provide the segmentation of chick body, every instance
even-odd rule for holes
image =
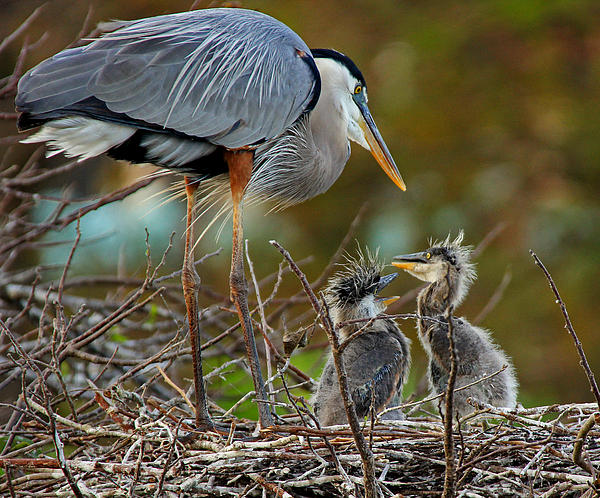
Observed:
[[[463,238],[462,231],[453,242],[449,237],[444,242],[436,243],[423,252],[395,257],[393,265],[430,284],[417,295],[417,312],[420,317],[417,321],[419,339],[428,356],[428,381],[433,394],[440,394],[446,391],[451,366],[446,311],[450,305],[455,309],[465,297],[471,284],[476,277],[474,266],[471,262],[471,248],[461,245]],[[454,393],[454,406],[457,413],[463,416],[473,411],[473,407],[466,402],[469,397],[495,406],[514,407],[516,403],[518,384],[511,360],[493,340],[489,331],[471,324],[466,318],[452,316],[451,321],[456,357],[457,372],[455,389],[471,384],[474,385]],[[481,379],[500,370],[505,364],[507,369],[485,380]]]
[[[340,343],[366,325],[367,329],[351,341],[342,354],[350,392],[358,416],[362,418],[369,414],[372,406],[376,414],[387,407],[399,404],[410,366],[410,341],[402,332],[394,320],[389,318],[378,318],[368,325],[368,319],[374,318],[384,311],[386,306],[383,299],[377,297],[377,293],[394,278],[396,274],[381,277],[382,266],[377,262],[376,257],[368,254],[356,260],[350,260],[345,270],[335,275],[330,281],[326,290],[326,296],[332,319],[335,324],[357,319],[365,320],[358,323],[348,324],[338,330]],[[335,425],[347,423],[347,417],[339,389],[338,378],[332,354],[330,353],[313,399],[314,410],[322,425]],[[399,419],[404,417],[398,409],[384,414],[383,419]]]

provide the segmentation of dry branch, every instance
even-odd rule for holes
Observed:
[[[357,448],[361,456],[363,470],[365,494],[369,498],[379,497],[380,493],[375,477],[373,453],[367,444],[361,429],[352,399],[349,392],[348,383],[337,331],[332,322],[325,300],[323,298],[320,305],[305,276],[293,260],[290,254],[273,239],[270,243],[278,249],[287,261],[290,267],[300,280],[306,293],[326,332],[332,349],[332,353],[337,374],[340,391],[348,419]]]
[[[445,315],[448,329],[447,333],[448,337],[450,358],[450,368],[445,395],[444,430],[444,450],[446,466],[444,480],[444,489],[442,495],[443,498],[450,498],[456,495],[456,468],[454,453],[453,426],[454,411],[453,407],[454,393],[457,371],[457,364],[452,319],[452,306],[448,305]],[[447,273],[446,278],[449,278]]]
[[[594,374],[589,365],[582,345],[576,333],[572,324],[565,304],[560,295],[557,287],[549,272],[536,254],[530,249],[530,253],[534,260],[536,265],[540,267],[545,276],[548,281],[550,287],[556,298],[556,302],[560,308],[565,320],[565,327],[571,336],[575,344],[578,353],[580,357],[580,363],[587,377],[591,391],[595,398],[600,411],[600,390],[598,387]]]

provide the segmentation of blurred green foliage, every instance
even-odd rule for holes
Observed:
[[[347,230],[360,205],[368,201],[371,206],[356,238],[372,247],[380,246],[383,257],[424,248],[429,237],[439,238],[464,227],[468,243],[476,244],[501,222],[507,227],[478,260],[479,279],[458,313],[473,319],[488,301],[508,268],[513,277],[503,299],[483,323],[515,361],[524,404],[592,399],[570,338],[563,329],[563,320],[541,272],[533,264],[527,249],[534,249],[552,271],[594,370],[600,369],[600,339],[597,332],[600,234],[600,4],[595,0],[377,1],[367,2],[352,0],[283,2],[271,0],[246,0],[243,6],[267,12],[295,29],[313,47],[334,47],[350,55],[363,72],[369,85],[370,108],[409,187],[403,194],[387,179],[367,152],[356,146],[343,176],[326,195],[264,219],[264,208],[249,210],[245,221],[258,277],[275,270],[280,255],[266,242],[274,237],[298,259],[314,254],[315,262],[304,266],[309,278],[319,274]],[[179,203],[158,207],[161,197],[142,201],[142,208],[125,204],[118,214],[103,213],[85,235],[108,234],[98,252],[91,243],[84,253],[100,268],[113,271],[123,250],[131,273],[144,266],[144,225],[148,225],[154,242],[165,247],[171,230],[182,231],[183,206]],[[46,30],[50,35],[44,46],[27,56],[27,68],[58,51],[77,38],[89,3],[51,0],[29,34],[32,40]],[[191,0],[93,1],[93,21],[137,18],[189,9]],[[140,169],[124,167],[104,158],[82,164],[79,175],[72,179],[79,193],[102,192],[131,181]],[[210,233],[199,246],[207,252],[222,244],[227,251],[203,266],[202,281],[225,293],[227,288],[229,235],[227,227],[217,244]],[[3,1],[0,36],[10,32],[42,1]],[[9,74],[20,46],[15,42],[0,66],[1,74]],[[424,371],[421,346],[413,340],[414,377]],[[233,386],[232,399],[249,387],[248,378],[241,374],[239,379],[227,378]],[[409,276],[398,278],[390,292],[401,293],[415,285]],[[181,248],[178,234],[171,261],[174,268],[180,263]],[[11,152],[13,160],[24,160],[31,149],[24,146]],[[401,324],[408,336],[417,339],[412,322]],[[12,123],[0,123],[2,134],[15,134]],[[290,291],[298,286],[291,277],[284,282]],[[412,311],[412,303],[400,311]]]

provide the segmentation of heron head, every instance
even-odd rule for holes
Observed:
[[[382,276],[383,264],[379,261],[377,252],[373,253],[367,250],[364,254],[359,248],[358,257],[348,257],[343,269],[335,274],[330,280],[325,290],[325,294],[335,322],[360,318],[372,318],[385,310],[387,306],[399,298],[395,296],[386,298],[377,295],[393,280],[397,277],[397,273]]]
[[[424,251],[415,253],[395,256],[391,265],[406,271],[420,280],[432,283],[449,278],[452,285],[456,287],[457,303],[461,301],[476,275],[474,265],[471,261],[472,246],[461,246],[464,235],[462,229],[453,241],[449,235],[443,242],[430,242],[430,247]]]
[[[406,186],[386,145],[372,117],[367,104],[368,100],[366,82],[362,74],[352,60],[342,53],[328,49],[314,49],[310,51],[317,61],[323,85],[327,82],[331,84],[335,92],[335,97],[339,104],[341,113],[347,124],[347,134],[348,138],[370,151],[378,163],[391,180],[402,190],[406,190]]]

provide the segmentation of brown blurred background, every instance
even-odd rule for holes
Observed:
[[[482,323],[513,358],[521,385],[521,399],[524,405],[592,399],[570,337],[563,328],[563,319],[544,278],[527,252],[531,247],[551,270],[594,370],[600,370],[600,339],[597,329],[600,264],[600,48],[600,4],[595,0],[450,2],[434,1],[244,1],[244,6],[270,14],[296,30],[311,47],[333,47],[351,56],[367,79],[371,111],[409,187],[404,194],[390,182],[367,152],[353,144],[353,154],[342,176],[328,193],[297,207],[263,217],[265,208],[253,208],[246,214],[246,232],[259,277],[276,269],[280,257],[267,241],[275,238],[299,259],[313,254],[315,261],[303,267],[309,277],[317,276],[337,247],[362,203],[369,202],[368,212],[357,234],[358,241],[380,249],[387,261],[395,254],[425,249],[428,237],[440,238],[464,228],[467,243],[476,244],[500,223],[506,227],[477,261],[479,278],[458,314],[473,319],[487,303],[508,271],[512,278],[500,302]],[[177,230],[177,246],[169,259],[173,270],[181,263],[182,203],[160,205],[165,196],[150,196],[161,188],[153,187],[120,206],[89,215],[82,226],[84,236],[102,235],[102,241],[88,244],[77,253],[75,271],[114,272],[119,260],[131,274],[144,267],[144,226],[148,226],[157,251],[165,248],[170,231]],[[28,33],[32,41],[47,31],[47,41],[26,58],[26,69],[75,41],[92,4],[92,23],[113,19],[132,19],[190,9],[191,0],[54,1],[48,3]],[[78,194],[105,193],[150,171],[146,168],[126,167],[104,157],[83,163],[76,177],[65,179],[65,184],[47,184],[47,192],[60,192],[70,180]],[[203,267],[202,281],[226,293],[231,230],[227,227],[217,242],[214,229],[198,246],[201,253],[223,245],[225,252]],[[0,0],[0,40],[12,31],[43,1],[31,0]],[[403,322],[402,327],[413,340],[413,384],[424,372],[423,356],[412,322]],[[0,76],[11,75],[22,39],[12,43],[0,61]],[[35,254],[27,264],[64,262],[66,247]],[[7,163],[26,160],[33,147],[18,145],[10,149]],[[416,281],[402,274],[389,290],[398,295],[412,288]],[[13,121],[0,122],[2,136],[16,134]],[[41,218],[50,207],[41,203],[35,210]],[[412,303],[396,311],[413,311]],[[65,160],[49,160],[49,166]],[[73,237],[67,230],[60,237]]]

